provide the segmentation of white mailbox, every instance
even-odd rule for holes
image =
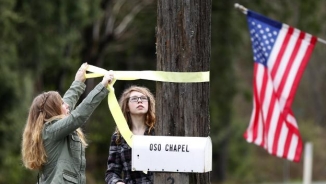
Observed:
[[[194,172],[201,173],[208,172],[212,170],[212,143],[210,137],[191,137],[169,136],[147,136],[133,135],[132,140],[132,170],[139,171],[150,171],[173,172]]]

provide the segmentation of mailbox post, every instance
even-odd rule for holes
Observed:
[[[157,0],[157,19],[156,36],[157,58],[157,71],[187,72],[209,71],[211,46],[211,0],[175,0],[171,1],[161,0]],[[202,137],[208,138],[209,134],[209,92],[210,90],[208,82],[204,83],[176,83],[156,82],[156,109],[157,125],[155,131],[158,136]],[[172,172],[158,171],[154,173],[154,182],[158,184],[166,183],[171,184],[173,183],[192,184],[198,183],[203,184],[210,183],[210,172],[199,173],[185,172]]]

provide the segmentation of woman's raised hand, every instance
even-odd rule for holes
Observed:
[[[83,63],[76,73],[75,77],[75,81],[78,81],[85,82],[86,78],[85,73],[86,75],[86,70],[88,66],[88,65],[87,63]]]
[[[106,87],[113,82],[114,76],[114,74],[112,70],[111,70],[107,72],[106,72],[101,83]]]

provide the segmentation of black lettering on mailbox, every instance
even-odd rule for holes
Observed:
[[[161,151],[161,144],[150,144],[150,148],[149,146],[150,151]]]
[[[182,144],[183,145],[177,144],[166,144],[165,147],[165,151],[176,152],[189,152],[188,147],[188,145]]]

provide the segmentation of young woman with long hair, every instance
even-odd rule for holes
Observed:
[[[88,66],[85,62],[76,73],[75,79],[63,97],[56,91],[45,92],[35,97],[30,107],[26,124],[23,132],[22,149],[22,158],[24,166],[29,169],[39,171],[38,183],[86,183],[85,172],[86,163],[85,156],[85,149],[87,145],[84,135],[80,127],[85,124],[95,109],[108,94],[107,86],[110,84],[113,78],[113,72],[111,71],[105,74],[102,81],[92,90],[80,104],[75,108],[77,102],[86,87],[84,83],[86,79],[85,74]]]
[[[119,100],[119,104],[130,129],[134,135],[154,135],[155,121],[155,100],[153,95],[148,88],[137,86],[131,86],[125,90]],[[105,176],[105,180],[107,184],[149,184],[153,183],[153,173],[149,172],[146,174],[141,171],[131,171],[131,149],[121,135],[118,129],[116,129],[111,138],[111,142],[109,151],[109,155],[107,163],[107,168]],[[121,176],[123,171],[123,177]]]

